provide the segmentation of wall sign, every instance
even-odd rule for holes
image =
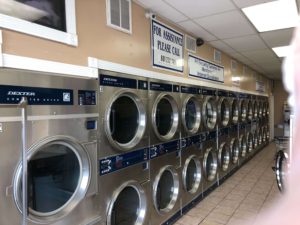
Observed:
[[[265,84],[263,82],[256,80],[256,91],[261,92],[263,92],[264,94],[265,90]]]
[[[232,81],[232,85],[235,86],[239,87],[240,85],[240,81],[241,77],[238,73],[238,66],[237,61],[233,60],[231,60],[231,69]]]
[[[188,58],[189,76],[195,77],[208,80],[224,83],[224,67],[204,60],[189,54]]]
[[[183,72],[184,68],[184,47],[183,49],[184,38],[183,34],[180,33],[155,20],[151,20],[151,32],[152,54],[152,63],[154,67],[170,70],[178,72]]]

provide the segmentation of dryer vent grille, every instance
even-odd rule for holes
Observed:
[[[189,51],[195,53],[196,53],[196,39],[190,36],[186,35],[185,38],[185,48]]]

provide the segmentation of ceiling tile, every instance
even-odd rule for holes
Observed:
[[[187,16],[191,18],[197,18],[206,16],[235,9],[235,7],[233,3],[229,0],[183,0],[163,0],[174,7],[178,10],[185,14]]]
[[[234,3],[240,8],[248,7],[251,6],[255,5],[269,2],[273,1],[275,0],[233,0]]]
[[[217,49],[224,51],[224,52],[229,54],[235,52],[235,50],[233,49],[225,43],[222,41],[218,40],[216,41],[212,41],[208,43],[210,44]]]
[[[265,49],[263,50],[258,50],[246,52],[243,52],[242,54],[251,60],[256,63],[278,63],[279,61],[279,60],[270,49]]]
[[[176,23],[177,22],[187,20],[188,18],[184,15],[172,7],[161,0],[138,0],[136,1],[145,7],[145,8],[154,12],[167,19]]]
[[[258,35],[248,35],[250,36],[246,36],[235,38],[223,40],[226,43],[230,46],[237,51],[241,52],[246,51],[256,50],[263,49],[267,48],[267,47]]]
[[[259,34],[270,48],[274,47],[285,46],[290,44],[291,39],[293,35],[294,28],[288,28],[290,29],[285,29],[273,31],[266,32]]]
[[[200,37],[204,39],[205,41],[209,41],[216,40],[217,38],[213,36],[213,35],[206,31],[201,27],[197,24],[191,20],[188,20],[188,21],[177,23],[180,26],[185,30],[195,35],[196,38]]]
[[[214,35],[220,39],[225,39],[248,35],[257,33],[254,29],[241,13],[241,12],[235,10],[233,11],[232,11],[199,19],[195,20],[198,24]]]
[[[231,56],[231,57],[247,65],[250,65],[254,63],[251,61],[251,60],[239,53],[233,53],[229,55]]]

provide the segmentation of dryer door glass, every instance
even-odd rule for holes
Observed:
[[[156,125],[158,133],[162,136],[163,136],[167,135],[170,131],[173,125],[173,119],[174,121],[173,114],[173,110],[172,106],[170,102],[167,98],[163,98],[158,102],[156,110],[156,116],[155,121],[156,119]]]
[[[70,212],[84,197],[87,191],[90,177],[90,163],[85,149],[79,144],[73,140],[70,140],[65,137],[59,139],[55,139],[44,143],[43,141],[33,146],[33,148],[29,150],[28,157],[28,201],[29,215],[33,220],[42,221],[53,221]],[[14,186],[17,188],[14,196],[18,207],[21,211],[22,197],[22,167],[20,163],[16,173]]]
[[[206,118],[205,119],[206,127],[211,130],[215,128],[216,123],[217,119],[217,111],[215,101],[214,102],[213,98],[209,98],[205,103],[204,108],[204,114]]]
[[[205,154],[204,161],[204,165],[205,170],[206,178],[208,181],[213,181],[215,179],[217,171],[217,159],[215,154],[214,154],[212,149],[208,149]]]
[[[227,144],[226,143],[222,143],[219,150],[218,157],[220,169],[225,172],[226,171],[228,170],[230,161],[230,150]]]
[[[240,142],[241,154],[242,157],[245,157],[247,153],[247,141],[245,136],[243,134],[240,138]]]
[[[221,103],[220,115],[220,119],[222,126],[227,126],[229,121],[229,104],[227,100],[228,99],[224,99]]]
[[[247,104],[245,100],[242,100],[241,105],[241,118],[242,122],[245,122],[247,118]]]
[[[232,122],[235,124],[237,124],[239,117],[239,113],[238,100],[236,99],[235,98],[232,102]]]
[[[237,164],[238,162],[240,152],[239,151],[239,145],[238,140],[234,138],[235,139],[231,140],[231,148],[232,162],[233,164]]]
[[[253,105],[251,101],[249,101],[248,104],[248,109],[247,116],[249,121],[251,121],[253,118]]]
[[[253,144],[253,137],[252,133],[248,133],[247,138],[248,152],[251,153],[254,147]]]
[[[186,161],[185,166],[183,172],[184,182],[184,186],[186,191],[192,193],[192,194],[196,192],[198,189],[200,185],[201,179],[201,166],[199,160],[195,157],[197,156],[190,156]]]
[[[139,194],[136,189],[133,189],[135,188],[128,186],[130,187],[125,187],[118,195],[117,199],[114,203],[110,217],[110,225],[132,225],[136,224],[136,222],[138,218],[140,207],[140,201]]]
[[[185,107],[185,120],[186,126],[189,131],[193,129],[195,126],[197,118],[197,111],[196,104],[193,100],[189,99]]]
[[[116,99],[111,106],[109,120],[110,131],[112,139],[121,144],[126,144],[132,141],[136,134],[139,126],[140,119],[139,110],[133,98],[129,96],[123,95]]]

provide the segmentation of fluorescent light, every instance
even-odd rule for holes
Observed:
[[[289,53],[291,50],[291,46],[282,46],[280,47],[276,47],[272,48],[272,49],[278,57],[286,57]]]
[[[296,4],[295,0],[280,0],[267,3],[252,6],[244,8],[242,10],[251,22],[256,28],[260,32],[262,32],[287,28],[296,27],[298,23],[298,13]]]

